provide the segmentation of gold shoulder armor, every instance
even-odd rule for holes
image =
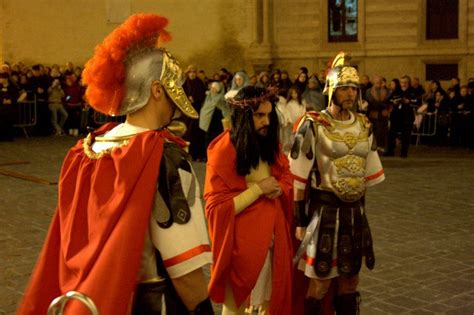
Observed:
[[[305,116],[310,117],[312,121],[316,124],[321,125],[326,128],[330,130],[332,130],[334,127],[333,123],[332,123],[327,115],[321,112],[311,111],[310,111],[306,113]]]
[[[364,114],[357,113],[356,116],[356,117],[360,124],[363,129],[371,129],[372,124],[366,115]]]

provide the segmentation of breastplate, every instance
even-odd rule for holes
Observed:
[[[327,126],[318,125],[318,137],[316,147],[316,161],[320,176],[319,188],[332,191],[342,200],[348,202],[358,201],[364,194],[366,189],[365,171],[366,169],[366,160],[370,149],[368,138],[368,129],[365,124],[363,117],[356,116],[353,122],[349,124],[343,124],[334,120],[330,120],[331,124]]]

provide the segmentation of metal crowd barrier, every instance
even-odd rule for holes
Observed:
[[[418,145],[420,140],[420,137],[425,136],[429,136],[427,137],[433,136],[436,134],[438,114],[437,110],[434,112],[425,112],[419,113],[415,111],[415,118],[417,115],[421,115],[421,123],[417,129],[415,125],[414,131],[411,134],[417,136],[416,141],[416,145]]]
[[[435,112],[430,112],[418,113],[415,115],[421,115],[422,117],[421,123],[420,127],[415,129],[414,135],[427,136],[433,136],[436,134],[437,120],[437,118],[438,114],[436,110]]]
[[[35,95],[33,101],[28,101],[18,102],[17,105],[18,110],[17,123],[13,126],[22,129],[26,138],[28,138],[28,134],[26,128],[29,127],[35,126],[37,122],[37,106],[36,97]]]
[[[75,291],[70,291],[65,294],[54,299],[51,303],[48,309],[47,315],[60,315],[64,314],[64,310],[68,301],[72,299],[76,299],[85,305],[92,315],[99,315],[97,308],[93,301],[89,297],[82,293]]]

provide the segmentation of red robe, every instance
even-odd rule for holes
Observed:
[[[227,283],[230,283],[236,303],[239,306],[246,301],[255,285],[264,262],[274,234],[274,247],[272,277],[272,292],[270,306],[270,315],[279,314],[286,315],[291,314],[292,268],[292,248],[290,230],[292,215],[292,181],[287,158],[280,152],[275,163],[271,169],[271,173],[278,181],[283,192],[282,197],[272,200],[263,196],[236,216],[235,214],[233,198],[248,188],[244,177],[236,174],[236,152],[230,138],[230,132],[225,131],[209,145],[204,197],[206,201],[206,214],[208,221],[212,246],[213,262],[209,287],[209,295],[214,302],[223,303],[225,299],[225,290]]]
[[[112,152],[98,159],[90,159],[84,152],[82,139],[68,153],[63,164],[59,182],[58,205],[50,226],[44,246],[18,311],[22,315],[29,314],[33,315],[46,314],[48,306],[53,299],[71,290],[79,291],[90,297],[96,305],[100,314],[127,314],[136,285],[144,243],[145,233],[148,229],[165,138],[180,141],[167,131],[149,131],[138,134],[130,139],[128,145],[116,148]],[[69,301],[65,314],[91,314],[83,305],[75,301]],[[112,128],[114,124],[108,124],[98,130],[97,135]]]

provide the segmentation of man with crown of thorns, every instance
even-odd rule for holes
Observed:
[[[231,122],[233,128],[225,131],[209,145],[204,197],[206,201],[206,211],[212,243],[213,261],[211,279],[209,285],[209,296],[215,303],[223,303],[223,315],[242,314],[246,312],[271,315],[291,315],[292,266],[291,262],[292,250],[290,226],[292,218],[292,185],[287,158],[282,152],[278,136],[278,119],[275,109],[277,99],[275,90],[249,86],[241,89],[234,98],[228,101],[232,109]]]
[[[198,182],[184,148],[185,142],[170,131],[172,120],[182,114],[195,119],[198,115],[181,89],[181,70],[177,62],[159,43],[171,39],[165,28],[168,22],[167,18],[154,14],[137,14],[130,17],[97,46],[93,57],[87,62],[84,73],[84,81],[87,85],[86,98],[95,110],[108,115],[127,115],[123,124],[106,124],[77,143],[68,153],[63,164],[59,182],[58,204],[42,251],[17,314],[45,314],[52,300],[74,290],[90,299],[99,313],[105,315],[136,314],[162,314],[164,299],[167,314],[214,314],[207,293],[207,284],[201,268],[212,261]],[[89,314],[89,310],[78,301],[72,300],[65,305],[64,314]]]
[[[294,178],[294,213],[297,239],[303,241],[293,260],[310,280],[304,301],[304,315],[322,315],[325,309],[322,302],[332,283],[336,291],[333,304],[329,309],[335,308],[336,314],[357,314],[359,310],[360,296],[357,290],[359,272],[364,258],[367,267],[372,270],[375,262],[371,235],[364,206],[366,188],[382,182],[384,178],[384,174],[368,119],[363,115],[354,112],[361,99],[358,74],[355,68],[344,64],[344,53],[340,53],[334,60],[328,74],[324,91],[329,97],[328,109],[318,112],[308,112],[295,124],[295,139],[290,154],[290,168]]]

